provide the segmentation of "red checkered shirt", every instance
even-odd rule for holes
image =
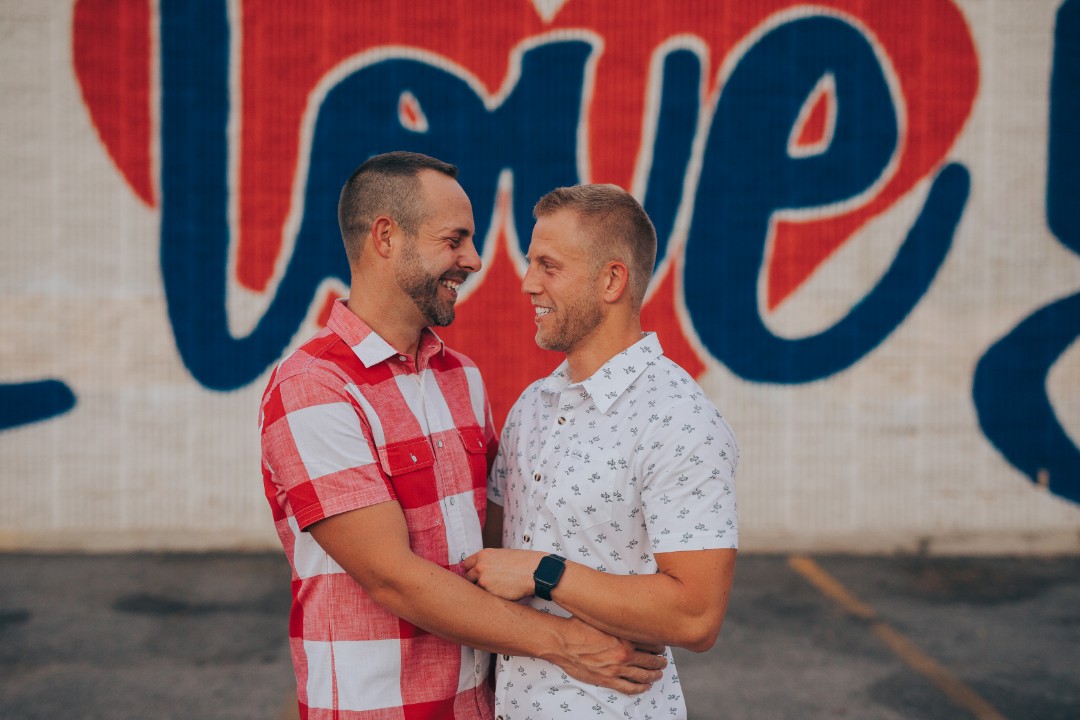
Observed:
[[[430,329],[422,333],[416,362],[396,351],[341,302],[334,305],[326,328],[283,361],[272,374],[263,397],[260,420],[264,485],[280,539],[293,570],[290,639],[302,719],[371,720],[438,718],[492,718],[493,697],[487,680],[488,654],[441,639],[389,613],[378,605],[304,530],[325,517],[388,501],[397,501],[403,509],[413,553],[461,575],[460,561],[482,548],[481,532],[486,500],[486,476],[497,445],[485,390],[478,371],[469,359],[445,347]]]

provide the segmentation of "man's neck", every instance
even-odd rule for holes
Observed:
[[[597,332],[566,354],[571,383],[579,383],[589,378],[613,357],[640,341],[643,335],[639,322],[633,322],[617,333],[597,327]]]
[[[422,330],[426,326],[404,316],[400,307],[394,308],[381,307],[379,301],[371,302],[367,296],[351,293],[346,306],[393,348],[401,354],[409,356],[415,360]]]

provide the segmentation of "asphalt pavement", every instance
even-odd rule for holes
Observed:
[[[718,645],[705,654],[675,652],[692,720],[813,719],[898,720],[904,719],[1069,720],[1080,718],[1080,558],[968,558],[741,555],[728,614]],[[290,572],[282,554],[214,554],[94,555],[0,554],[0,717],[4,720],[111,720],[222,719],[284,720],[296,717],[294,683],[286,639]]]

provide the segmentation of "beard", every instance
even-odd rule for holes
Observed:
[[[594,330],[603,320],[601,305],[598,301],[587,297],[579,297],[557,309],[547,329],[538,328],[535,338],[536,344],[542,349],[565,353],[569,352]]]
[[[403,260],[394,273],[399,285],[411,299],[427,320],[430,325],[442,327],[450,325],[455,318],[454,302],[439,299],[442,276],[431,275],[424,267],[414,244],[409,243],[403,256]]]

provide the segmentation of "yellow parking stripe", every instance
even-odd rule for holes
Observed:
[[[880,619],[876,611],[858,598],[825,571],[811,558],[797,555],[789,557],[788,565],[825,595],[838,603],[850,614],[867,622],[872,632],[880,639],[902,660],[925,677],[955,704],[979,720],[1005,720],[1004,716],[962,681],[917,647],[910,640]]]

